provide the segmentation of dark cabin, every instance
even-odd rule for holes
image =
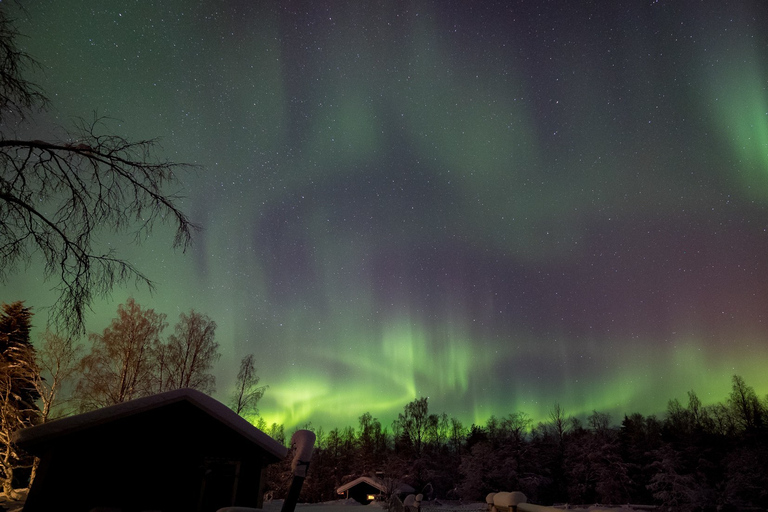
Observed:
[[[40,458],[40,466],[27,498],[24,512],[59,510],[86,511],[99,507],[107,507],[127,512],[146,510],[211,512],[226,506],[262,507],[267,465],[283,460],[287,453],[287,449],[216,400],[196,390],[181,389],[146,397],[25,429],[16,434],[15,441],[22,449]]]

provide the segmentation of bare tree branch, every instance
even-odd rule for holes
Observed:
[[[102,118],[95,117],[90,123],[80,119],[62,140],[25,140],[9,136],[9,132],[35,110],[44,108],[48,102],[38,86],[24,79],[24,72],[38,64],[15,44],[18,35],[0,3],[0,282],[38,258],[43,258],[45,278],[55,282],[54,288],[59,294],[48,321],[67,334],[77,336],[85,333],[84,316],[94,298],[108,294],[114,286],[133,281],[153,289],[153,282],[131,263],[121,258],[111,249],[100,249],[96,243],[98,235],[133,234],[135,244],[147,237],[157,222],[175,225],[174,247],[187,248],[196,227],[177,205],[181,197],[166,192],[167,187],[178,186],[177,172],[192,167],[156,158],[160,146],[156,139],[133,141],[110,133]]]
[[[112,249],[102,252],[95,247],[94,240],[99,233],[132,233],[136,244],[152,232],[155,222],[172,222],[176,228],[173,245],[186,250],[196,227],[176,204],[180,197],[163,193],[165,186],[177,183],[176,170],[189,166],[154,160],[153,153],[158,143],[153,140],[133,142],[118,136],[101,134],[102,120],[96,119],[90,124],[80,123],[77,142],[26,140],[0,140],[0,281],[16,270],[19,262],[28,262],[36,255],[41,255],[45,264],[45,278],[57,278],[59,297],[53,308],[51,320],[73,334],[84,333],[84,315],[94,297],[107,295],[114,286],[131,281],[153,288],[153,282],[132,264],[117,257]]]
[[[26,80],[23,75],[28,68],[38,67],[38,63],[27,54],[19,49],[15,43],[19,35],[12,23],[6,16],[4,10],[0,8],[0,92],[0,122],[4,121],[9,115],[18,119],[23,119],[24,115],[35,107],[43,108],[47,103],[47,99],[39,88],[34,84]]]

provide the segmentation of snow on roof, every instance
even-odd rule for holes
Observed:
[[[23,447],[30,447],[53,438],[63,436],[95,426],[109,423],[178,402],[186,401],[200,409],[279,459],[285,458],[289,450],[223,404],[199,391],[192,389],[178,389],[133,400],[72,416],[59,419],[24,429],[15,433],[14,441]]]
[[[372,486],[378,489],[382,492],[386,492],[386,488],[384,484],[380,481],[376,479],[370,477],[362,476],[337,488],[337,494],[342,494],[353,487],[361,483],[367,483]]]
[[[337,488],[337,494],[341,494],[361,483],[367,483],[383,492],[387,493],[386,485],[381,481],[375,478],[362,476]],[[394,490],[395,493],[410,493],[415,492],[414,488],[402,482],[397,484]]]
[[[415,489],[411,486],[407,484],[403,483],[398,483],[395,490],[396,493],[411,493],[415,492]]]

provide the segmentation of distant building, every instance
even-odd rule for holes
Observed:
[[[183,389],[159,394],[39,425],[18,432],[14,440],[24,450],[40,458],[40,465],[25,505],[24,512],[60,510],[87,511],[100,506],[126,511],[148,510],[209,512],[225,506],[262,507],[266,466],[284,459],[287,449],[219,402],[195,390]]]
[[[362,476],[337,488],[337,495],[342,496],[346,499],[353,499],[363,504],[367,504],[378,499],[389,498],[388,493],[385,483],[377,478]],[[413,488],[406,484],[400,483],[391,492],[398,495],[403,495],[414,492]]]

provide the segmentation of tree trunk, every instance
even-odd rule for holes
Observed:
[[[35,457],[33,463],[30,474],[29,479],[29,487],[31,488],[32,485],[36,476],[37,471],[39,466],[40,460],[38,457]]]

